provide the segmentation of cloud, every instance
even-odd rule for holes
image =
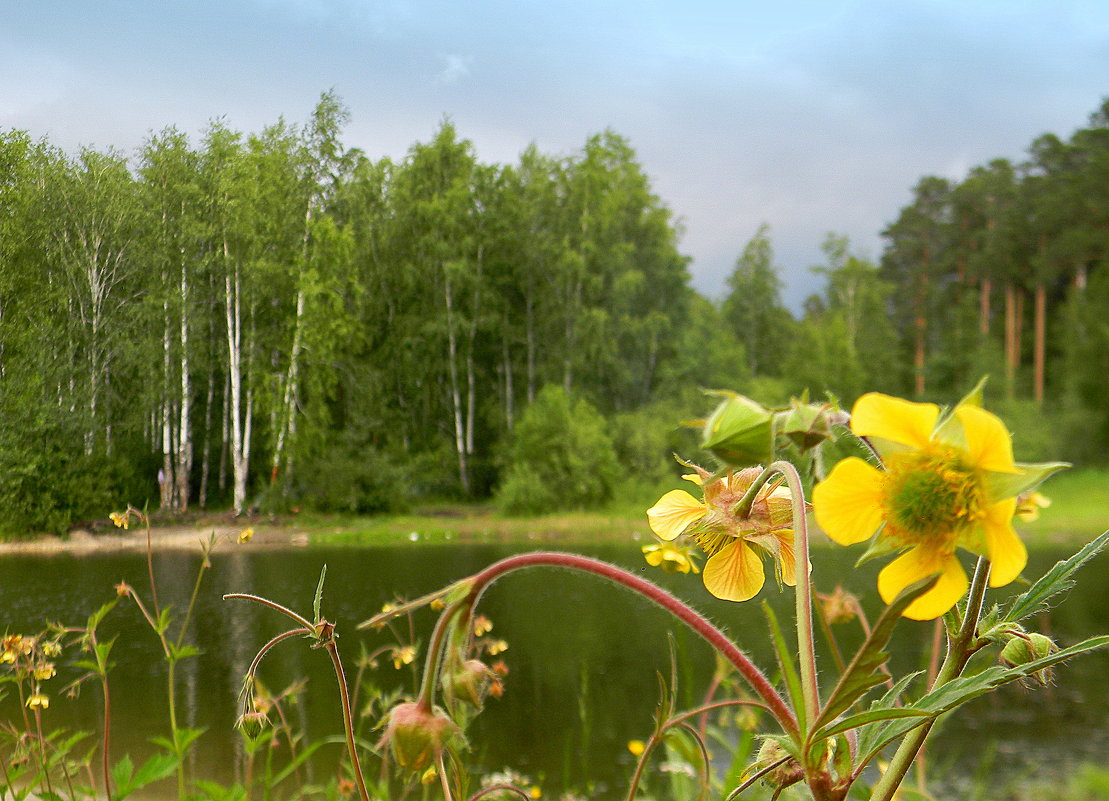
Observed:
[[[457,83],[464,78],[469,77],[472,58],[451,54],[442,54],[438,56],[445,66],[437,75],[437,82],[448,85]]]

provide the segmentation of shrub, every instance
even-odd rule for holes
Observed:
[[[549,386],[541,391],[534,402],[523,413],[513,433],[505,476],[496,495],[498,506],[507,514],[539,514],[560,509],[597,507],[610,499],[620,470],[604,419],[597,410],[584,400],[571,398],[561,387]]]

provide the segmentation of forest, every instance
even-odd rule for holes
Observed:
[[[785,308],[769,228],[740,244],[724,298],[709,299],[692,288],[678,219],[655,193],[629,141],[611,130],[595,134],[572,154],[549,155],[529,146],[514,164],[484,164],[448,119],[399,161],[371,158],[341,141],[348,113],[339,97],[325,92],[303,125],[282,120],[251,134],[214,121],[196,141],[173,127],[151,134],[135,154],[88,148],[69,154],[20,130],[0,130],[0,528],[10,535],[65,529],[127,503],[168,515],[204,509],[377,512],[431,500],[489,500],[515,513],[605,503],[627,481],[656,485],[672,475],[686,435],[674,422],[706,413],[705,389],[728,388],[777,406],[804,392],[847,405],[868,389],[943,402],[955,400],[988,374],[987,402],[1013,426],[1018,457],[1104,464],[1109,428],[1109,100],[1067,139],[1046,133],[1030,144],[1024,161],[992,160],[957,180],[925,176],[886,230],[878,264],[859,256],[845,237],[830,232],[824,244],[823,290],[806,301],[799,320]]]

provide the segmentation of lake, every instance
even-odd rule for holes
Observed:
[[[679,655],[679,699],[691,707],[702,697],[714,665],[710,648],[647,601],[595,577],[548,569],[532,569],[508,576],[488,591],[479,610],[494,622],[493,636],[507,640],[505,695],[490,701],[468,731],[472,747],[467,760],[480,772],[512,767],[541,783],[548,798],[570,788],[603,799],[620,797],[633,766],[625,743],[649,736],[658,692],[657,672],[669,673],[668,632],[673,632]],[[398,597],[415,597],[473,573],[501,557],[534,547],[500,544],[412,544],[400,546],[316,546],[278,551],[244,546],[215,555],[202,587],[190,636],[203,653],[179,665],[179,712],[183,725],[205,728],[191,766],[198,776],[228,782],[242,775],[242,747],[234,727],[242,678],[258,647],[288,627],[286,618],[251,602],[220,600],[223,593],[244,592],[266,596],[309,616],[321,566],[329,566],[321,612],[336,625],[342,654],[350,677],[361,648],[371,651],[392,641],[384,632],[359,632],[354,626]],[[992,786],[1003,788],[1034,771],[1045,777],[1085,761],[1105,764],[1109,750],[1109,656],[1099,653],[1080,658],[1059,670],[1056,686],[1033,692],[1013,686],[979,700],[942,723],[942,736],[929,751],[929,767],[939,786],[955,792],[986,758]],[[145,555],[111,554],[0,557],[1,631],[32,633],[47,620],[81,626],[89,613],[114,596],[113,586],[123,579],[150,598]],[[123,600],[101,626],[101,639],[119,636],[112,651],[113,759],[149,753],[148,738],[167,734],[165,671],[157,641],[131,601]],[[727,631],[765,672],[774,665],[760,603],[728,604],[711,598],[697,577],[664,574],[644,566],[635,542],[572,548],[640,572],[677,593]],[[326,656],[296,639],[280,645],[263,663],[260,676],[274,692],[305,676],[310,684],[289,712],[314,737],[341,734],[336,683]],[[1086,568],[1079,586],[1040,624],[1063,644],[1109,629],[1109,565],[1104,554]],[[813,554],[816,590],[829,592],[840,580],[862,597],[872,617],[877,615],[874,563],[853,570],[854,550],[818,548]],[[199,554],[174,551],[154,554],[160,602],[183,612],[200,562]],[[74,702],[55,695],[75,671],[61,668],[45,724],[91,730],[99,728],[99,695],[92,686]],[[894,638],[894,672],[924,668],[931,624],[904,621]],[[396,671],[386,658],[373,675],[387,686],[414,687],[414,670]],[[792,617],[792,594],[778,592],[769,578],[763,594],[786,626]],[[1036,578],[1069,550],[1035,552],[1026,575]],[[314,763],[317,781],[333,773],[340,745],[322,749]],[[426,643],[435,618],[426,610],[415,616],[417,638]],[[18,713],[9,699],[0,709],[8,719]],[[855,625],[837,628],[856,643]]]

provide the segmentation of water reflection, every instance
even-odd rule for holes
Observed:
[[[679,697],[685,707],[697,704],[713,669],[712,651],[683,628],[675,628],[666,614],[635,596],[592,576],[535,568],[507,577],[484,597],[481,611],[494,621],[494,635],[511,644],[503,657],[511,669],[504,698],[492,701],[471,728],[470,764],[481,771],[512,767],[542,781],[552,792],[572,788],[617,796],[632,767],[624,743],[650,733],[659,672],[668,673],[668,632],[672,632],[678,651]],[[206,729],[195,752],[194,774],[224,782],[243,779],[245,754],[233,727],[242,678],[258,647],[289,626],[281,615],[245,601],[222,602],[224,592],[246,592],[269,596],[309,616],[321,566],[328,565],[323,615],[337,622],[343,656],[350,676],[362,643],[370,651],[387,641],[382,633],[358,633],[353,626],[397,597],[412,597],[443,586],[519,549],[503,545],[389,547],[322,547],[283,552],[240,549],[213,556],[188,635],[202,654],[179,664],[177,703],[184,725]],[[1109,702],[1104,691],[1109,659],[1097,654],[1063,668],[1059,686],[1033,696],[1016,687],[988,697],[945,725],[945,740],[932,750],[930,762],[957,786],[960,773],[980,760],[980,743],[1003,736],[996,760],[1009,776],[1028,765],[1066,765],[1083,759],[1098,761],[1106,754]],[[148,596],[145,559],[142,555],[108,554],[88,556],[19,556],[0,559],[0,579],[6,611],[0,626],[13,631],[38,630],[46,619],[75,625],[114,594],[113,585],[123,579]],[[156,639],[132,604],[121,603],[102,624],[102,638],[119,635],[113,650],[113,758],[129,752],[137,759],[149,751],[148,738],[167,735],[166,669]],[[280,645],[264,661],[261,676],[273,693],[306,676],[310,685],[288,711],[314,738],[340,734],[337,689],[325,655],[294,640]],[[695,578],[652,573],[651,577],[685,597],[733,635],[758,665],[773,665],[760,605],[715,603]],[[1109,583],[1095,580],[1096,563],[1078,590],[1046,622],[1060,639],[1068,643],[1103,628]],[[161,606],[171,606],[179,624],[200,565],[199,556],[175,552],[155,555]],[[821,553],[814,576],[819,590],[828,590],[846,576],[852,589],[873,602],[875,568],[852,571],[852,555],[839,550]],[[97,694],[90,688],[74,703],[59,701],[49,709],[52,724],[93,731],[100,727]],[[634,547],[592,546],[576,550],[646,572]],[[920,669],[927,663],[922,646],[894,652],[895,671]],[[376,676],[391,686],[414,688],[415,670],[395,671],[387,661]],[[324,782],[336,767],[340,744],[319,751],[315,779]],[[769,588],[764,595],[783,621],[791,617],[791,597]],[[1036,575],[1065,553],[1037,554],[1028,574]],[[416,618],[418,635],[427,640],[433,619],[427,611]],[[924,641],[930,624],[905,623]]]

